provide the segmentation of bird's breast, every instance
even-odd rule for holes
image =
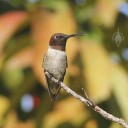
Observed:
[[[49,48],[48,51],[45,56],[44,59],[43,65],[44,69],[45,70],[52,74],[53,76],[59,80],[63,78],[66,71],[67,59],[66,53],[63,51],[61,51]]]

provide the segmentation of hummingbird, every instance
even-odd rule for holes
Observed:
[[[49,46],[47,52],[44,56],[43,61],[43,65],[42,65],[45,73],[46,71],[56,79],[59,81],[63,82],[66,71],[66,68],[68,68],[68,65],[66,51],[66,43],[68,39],[72,37],[84,35],[82,33],[78,33],[69,35],[61,33],[56,33],[52,35],[49,42]],[[48,86],[48,91],[50,95],[52,101],[55,102],[57,99],[61,88],[59,84],[56,83],[50,79],[45,75],[47,84]]]

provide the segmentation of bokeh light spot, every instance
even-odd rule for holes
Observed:
[[[30,94],[26,94],[22,96],[21,101],[21,107],[24,112],[31,112],[34,107],[34,103],[33,98]]]

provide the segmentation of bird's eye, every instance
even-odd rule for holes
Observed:
[[[61,38],[58,36],[53,37],[56,39],[57,39]]]

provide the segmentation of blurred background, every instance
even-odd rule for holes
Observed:
[[[67,45],[66,50],[68,58],[68,67],[64,82],[66,84],[77,93],[85,97],[85,95],[81,88],[84,88],[93,101],[108,112],[118,117],[121,117],[128,121],[128,1],[124,0],[56,0],[0,0],[0,128],[121,128],[121,126],[106,120],[85,105],[62,90],[59,96],[57,103],[53,105],[47,90],[47,86],[44,77],[42,66],[43,57],[48,47],[49,40],[52,34],[59,32],[70,34],[81,32],[85,33],[86,36],[69,39]]]

